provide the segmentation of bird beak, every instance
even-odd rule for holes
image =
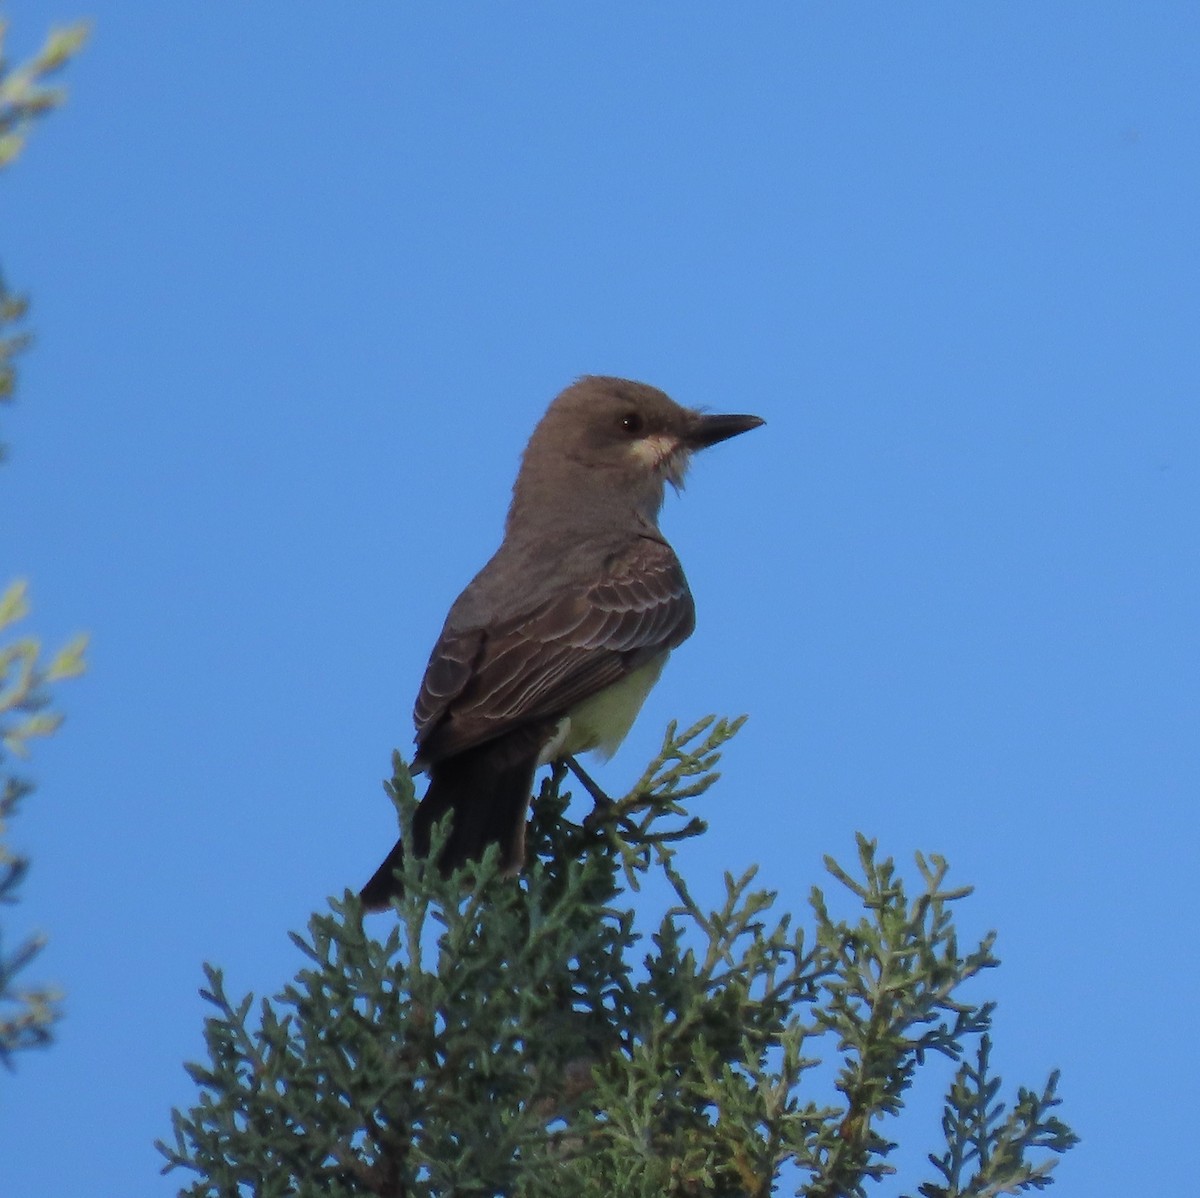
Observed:
[[[722,415],[711,415],[697,414],[686,436],[686,444],[689,449],[698,449],[705,448],[763,425],[765,420],[753,415],[736,414]]]

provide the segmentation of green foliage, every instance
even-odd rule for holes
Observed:
[[[27,636],[0,645],[0,903],[15,904],[19,887],[29,868],[29,859],[9,849],[6,826],[32,788],[28,781],[9,772],[6,760],[12,755],[26,756],[30,739],[52,733],[62,718],[48,710],[46,687],[82,672],[85,637],[76,637],[45,666],[40,663],[40,644]],[[0,18],[0,170],[12,163],[21,151],[33,123],[63,102],[64,92],[46,86],[45,81],[63,67],[84,43],[87,29],[81,24],[52,32],[40,52],[27,63],[13,68],[3,53],[7,23]],[[44,937],[33,936],[7,952],[0,937],[0,1061],[10,1065],[14,1051],[47,1043],[57,1014],[55,993],[46,987],[21,988],[16,979],[44,945]],[[29,343],[29,333],[15,330],[26,314],[27,300],[9,293],[0,274],[0,403],[11,400],[17,379],[12,360]],[[28,613],[26,583],[17,580],[0,595],[0,634]]]
[[[47,686],[82,673],[85,638],[76,638],[54,656],[47,667],[40,664],[40,645],[35,638],[23,637],[0,645],[0,903],[13,903],[29,865],[28,858],[12,851],[7,844],[7,823],[15,814],[20,800],[31,791],[30,783],[8,771],[7,760],[12,755],[27,756],[29,740],[54,732],[62,717],[47,710]],[[0,1060],[9,1065],[14,1051],[47,1043],[57,1014],[55,993],[46,987],[20,988],[15,980],[44,945],[43,937],[35,935],[6,953],[0,940]],[[17,581],[0,598],[0,634],[29,613],[25,584]]]
[[[22,150],[32,124],[62,104],[66,99],[65,89],[47,86],[46,81],[64,68],[83,46],[88,33],[87,24],[80,23],[51,31],[42,48],[31,60],[16,67],[10,65],[4,53],[4,45],[8,24],[0,17],[0,169],[10,165]]]
[[[87,25],[79,24],[52,31],[41,50],[29,61],[14,68],[3,53],[8,23],[0,17],[0,170],[10,165],[22,151],[33,124],[63,103],[66,95],[63,89],[46,86],[46,80],[61,70],[81,48],[87,36]],[[30,336],[17,328],[27,312],[27,299],[9,292],[0,273],[0,402],[10,401],[17,381],[13,360],[29,344]]]
[[[919,1189],[923,1198],[957,1198],[961,1195],[988,1195],[1010,1192],[1015,1188],[1042,1189],[1049,1185],[1053,1160],[1030,1161],[1026,1155],[1032,1148],[1060,1151],[1077,1141],[1067,1125],[1049,1112],[1060,1103],[1056,1096],[1059,1072],[1053,1071],[1040,1094],[1021,1087],[1014,1109],[1004,1118],[1004,1104],[997,1101],[1001,1081],[989,1072],[990,1035],[980,1035],[974,1063],[966,1060],[959,1069],[947,1099],[942,1122],[948,1150],[940,1157],[929,1156],[946,1184],[928,1183]]]
[[[46,687],[53,683],[76,677],[84,672],[83,654],[87,643],[87,635],[78,635],[56,653],[48,665],[40,666],[41,644],[36,638],[25,636],[0,648],[0,762],[6,752],[27,757],[29,740],[52,734],[62,721],[62,715],[47,711]],[[18,579],[0,597],[0,633],[29,614],[27,583]]]
[[[988,1060],[991,1005],[963,1001],[962,984],[995,965],[990,938],[962,954],[951,914],[968,890],[947,888],[945,862],[920,856],[915,893],[862,837],[856,874],[826,862],[855,918],[838,919],[820,889],[812,891],[810,932],[774,911],[776,895],[754,887],[754,871],[725,878],[725,900],[711,912],[696,903],[676,863],[676,843],[705,831],[684,805],[714,782],[719,751],[740,724],[709,719],[679,733],[672,725],[659,755],[630,794],[578,825],[566,820],[562,773],[544,783],[529,832],[530,863],[519,879],[500,877],[493,849],[481,864],[445,880],[409,855],[402,870],[405,892],[380,940],[364,929],[359,903],[349,892],[293,939],[307,963],[273,1001],[229,998],[219,969],[208,968],[207,1063],[188,1067],[201,1095],[193,1110],[174,1113],[174,1144],[159,1144],[169,1164],[196,1174],[185,1195],[575,1196],[760,1196],[788,1187],[809,1195],[858,1195],[891,1171],[886,1128],[930,1053],[965,1061],[946,1098],[944,1155],[930,1157],[937,1177],[918,1191],[927,1198],[1012,1193],[1044,1184],[1054,1160],[1075,1138],[1054,1116],[1055,1076],[1037,1096],[1024,1089],[1004,1120]],[[646,941],[637,930],[624,883],[638,886],[652,874],[667,882],[672,903]],[[390,789],[405,828],[416,805],[410,777],[398,756]]]
[[[2,275],[0,275],[0,403],[11,401],[16,383],[16,372],[13,363],[18,354],[28,346],[30,339],[28,332],[17,330],[27,311],[27,300],[8,292]],[[0,461],[4,455],[4,447],[0,444]]]

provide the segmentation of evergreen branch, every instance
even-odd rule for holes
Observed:
[[[0,903],[16,903],[18,890],[29,869],[29,859],[12,851],[7,845],[7,824],[15,815],[20,801],[32,791],[29,783],[6,772],[6,755],[26,755],[30,739],[51,734],[59,725],[62,715],[48,710],[47,686],[82,673],[85,638],[76,637],[45,666],[40,661],[40,644],[27,636],[0,647]],[[83,44],[83,27],[53,32],[40,53],[28,63],[12,69],[3,55],[7,22],[0,18],[0,170],[16,157],[33,122],[61,102],[63,94],[43,87],[44,80],[62,68]],[[42,949],[46,938],[35,934],[6,954],[0,941],[0,1061],[10,1067],[15,1051],[47,1044],[59,1015],[60,994],[47,987],[19,988],[16,980]],[[28,301],[9,292],[0,274],[0,403],[11,401],[17,380],[13,360],[31,342],[29,332],[17,328],[26,315]],[[29,609],[26,584],[19,580],[0,593],[0,632],[26,617]],[[0,461],[5,447],[0,443]]]
[[[24,636],[0,647],[0,903],[13,904],[30,865],[27,857],[12,850],[8,844],[8,823],[15,817],[20,801],[32,791],[32,785],[4,769],[6,754],[28,756],[30,740],[53,733],[62,721],[61,714],[47,710],[50,685],[80,673],[85,638],[75,638],[44,667],[38,640]],[[36,934],[6,953],[0,938],[0,1062],[10,1066],[14,1052],[50,1043],[52,1025],[59,1019],[60,993],[51,987],[20,988],[15,981],[43,948],[46,937]],[[18,580],[0,594],[0,631],[7,630],[30,613],[26,583]]]
[[[990,1074],[991,1038],[985,1034],[980,1038],[974,1063],[966,1060],[958,1070],[948,1093],[941,1123],[948,1147],[943,1155],[928,1157],[941,1175],[942,1182],[922,1184],[918,1192],[925,1198],[983,1198],[1043,1189],[1050,1184],[1049,1174],[1057,1162],[1052,1158],[1031,1162],[1026,1154],[1038,1149],[1061,1154],[1079,1142],[1077,1136],[1050,1111],[1061,1103],[1057,1096],[1058,1072],[1053,1071],[1040,1094],[1021,1087],[1013,1110],[1005,1117],[1005,1105],[996,1099],[1003,1082]]]
[[[587,822],[587,831],[609,837],[619,851],[626,883],[636,892],[640,886],[640,876],[650,870],[652,857],[664,865],[669,861],[675,843],[701,835],[707,828],[701,819],[689,815],[683,803],[707,791],[720,777],[715,768],[720,759],[720,749],[740,730],[747,717],[728,720],[707,715],[680,733],[676,721],[668,725],[659,754],[650,762],[630,791],[609,807],[596,810]],[[556,775],[556,787],[562,779]],[[658,825],[670,820],[665,828]]]
[[[65,89],[46,87],[46,81],[61,70],[82,47],[88,35],[88,25],[81,23],[52,31],[40,51],[29,61],[16,68],[11,68],[4,57],[4,42],[8,23],[0,18],[0,169],[11,164],[23,148],[32,125],[64,102],[66,97]]]
[[[892,860],[877,861],[875,842],[858,836],[859,861],[864,881],[853,879],[832,858],[825,861],[830,873],[856,896],[868,914],[853,927],[831,919],[822,893],[814,889],[812,902],[818,918],[818,938],[839,961],[838,974],[826,982],[826,1002],[814,1011],[816,1026],[835,1035],[845,1059],[836,1084],[847,1102],[836,1136],[829,1141],[808,1193],[816,1198],[862,1193],[866,1180],[878,1180],[892,1170],[884,1159],[894,1146],[872,1126],[881,1116],[897,1114],[918,1065],[930,1049],[957,1060],[965,1036],[985,1033],[990,1026],[991,1004],[973,1008],[951,997],[961,983],[998,963],[991,954],[992,935],[964,959],[959,954],[949,907],[969,892],[943,888],[947,865],[941,858],[917,858],[925,889],[909,904]]]
[[[41,51],[26,63],[14,68],[6,60],[3,49],[8,23],[0,16],[0,170],[11,164],[22,150],[32,126],[66,99],[63,89],[47,88],[44,81],[60,71],[82,47],[87,35],[87,26],[79,24],[51,32]],[[9,291],[0,272],[0,403],[11,401],[16,385],[16,372],[12,361],[31,344],[31,333],[18,329],[28,310],[28,300]],[[0,443],[0,461],[4,456],[4,447]]]
[[[683,1195],[728,1198],[773,1194],[787,1166],[804,1175],[806,1195],[859,1195],[889,1171],[879,1121],[899,1113],[915,1072],[930,1051],[960,1060],[974,1037],[981,1054],[961,1066],[943,1118],[946,1152],[932,1159],[942,1179],[921,1198],[1013,1192],[1046,1184],[1051,1162],[1040,1155],[1068,1150],[1075,1138],[1054,1115],[1056,1075],[1039,1094],[1023,1090],[1006,1118],[986,1069],[991,1005],[962,1002],[960,985],[994,964],[990,936],[965,956],[958,948],[952,909],[969,891],[947,886],[945,861],[918,855],[919,886],[911,897],[893,864],[860,837],[857,872],[827,863],[860,911],[852,922],[836,920],[814,890],[812,934],[795,927],[751,869],[725,876],[725,898],[709,912],[694,901],[666,834],[692,819],[680,797],[713,771],[718,727],[707,720],[679,735],[671,728],[661,754],[622,803],[627,824],[605,812],[598,827],[567,822],[559,771],[542,785],[528,833],[529,861],[519,880],[499,876],[494,854],[448,877],[409,855],[394,924],[382,940],[368,934],[357,899],[348,894],[295,938],[306,965],[251,1024],[252,999],[232,1004],[210,972],[209,1065],[192,1067],[202,1096],[190,1113],[174,1112],[175,1146],[160,1145],[168,1165],[194,1173],[187,1195],[507,1195],[534,1198]],[[636,966],[637,920],[618,884],[633,860],[636,874],[658,869],[674,895]],[[832,1042],[841,1061],[832,1095],[810,1083],[818,1048]],[[405,827],[416,804],[406,769],[397,761],[390,789]],[[432,855],[446,832],[434,829]]]

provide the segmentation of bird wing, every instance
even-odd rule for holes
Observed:
[[[590,584],[567,588],[525,612],[479,628],[444,631],[433,651],[415,707],[419,761],[424,764],[452,756],[528,722],[561,717],[577,705],[687,639],[694,627],[694,605],[683,571],[672,549],[663,542],[642,536],[630,549],[610,560],[603,575]]]

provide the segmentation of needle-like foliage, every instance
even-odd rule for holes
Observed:
[[[35,123],[63,103],[66,95],[64,89],[48,86],[47,80],[59,73],[78,52],[87,38],[87,26],[80,24],[52,31],[42,48],[32,59],[18,65],[9,62],[4,51],[8,23],[0,16],[0,170],[10,166],[21,152]],[[22,326],[29,305],[26,298],[8,291],[0,270],[0,404],[12,400],[16,382],[15,358],[30,344],[30,334]],[[3,456],[3,445],[0,445],[0,460]]]
[[[714,782],[719,751],[741,723],[707,719],[682,732],[669,728],[661,752],[629,794],[578,825],[566,819],[562,774],[550,776],[535,804],[528,866],[518,880],[499,875],[494,850],[477,866],[446,879],[409,854],[393,916],[364,918],[349,892],[294,939],[305,965],[273,1001],[227,996],[219,969],[208,968],[207,1062],[188,1067],[201,1092],[192,1110],[174,1113],[174,1143],[159,1145],[169,1164],[192,1172],[186,1195],[464,1196],[578,1197],[862,1195],[891,1172],[889,1131],[922,1064],[933,1054],[964,1062],[945,1099],[944,1153],[930,1157],[935,1174],[918,1192],[926,1198],[1011,1193],[1039,1186],[1075,1137],[1055,1116],[1055,1076],[1036,1094],[1021,1090],[1011,1115],[1003,1117],[988,1059],[991,1006],[962,1000],[961,985],[996,964],[991,937],[963,954],[958,947],[952,912],[969,891],[947,887],[944,861],[919,857],[916,890],[861,837],[856,872],[827,861],[832,878],[861,913],[848,922],[833,915],[822,891],[813,889],[807,929],[776,910],[776,894],[754,887],[754,869],[725,877],[725,899],[712,911],[695,902],[679,866],[677,844],[706,830],[687,805]],[[646,935],[628,894],[653,871],[667,879],[673,903]],[[411,780],[399,757],[390,787],[405,828],[416,805]]]
[[[19,888],[29,868],[29,859],[8,845],[8,825],[32,787],[28,780],[10,771],[9,757],[26,755],[30,739],[54,732],[62,717],[48,709],[48,686],[82,672],[85,638],[76,638],[45,665],[40,659],[40,643],[29,636],[0,642],[0,904],[11,905],[17,901]],[[58,1014],[56,990],[46,986],[25,987],[17,979],[46,943],[43,935],[28,936],[11,950],[5,948],[0,928],[0,1063],[9,1065],[16,1050],[48,1044]],[[17,582],[0,595],[0,636],[28,613],[25,583]]]
[[[27,779],[10,771],[9,758],[26,755],[31,739],[54,732],[62,716],[50,710],[48,691],[56,682],[82,673],[85,638],[77,636],[46,664],[38,640],[28,635],[9,640],[10,629],[28,614],[27,585],[21,579],[0,588],[0,905],[14,905],[30,859],[9,846],[7,827],[33,786]],[[7,23],[0,17],[0,171],[17,157],[34,123],[63,102],[64,92],[46,86],[46,79],[60,70],[81,47],[87,30],[80,26],[53,32],[34,59],[15,67],[5,58],[4,45]],[[0,927],[0,1062],[9,1066],[17,1050],[48,1044],[58,1013],[56,991],[46,985],[24,986],[18,978],[45,944],[42,934],[30,936],[8,950]],[[28,301],[7,291],[0,271],[0,404],[12,401],[16,380],[15,359],[28,345],[31,337],[23,325]],[[0,442],[0,461],[5,448]]]

